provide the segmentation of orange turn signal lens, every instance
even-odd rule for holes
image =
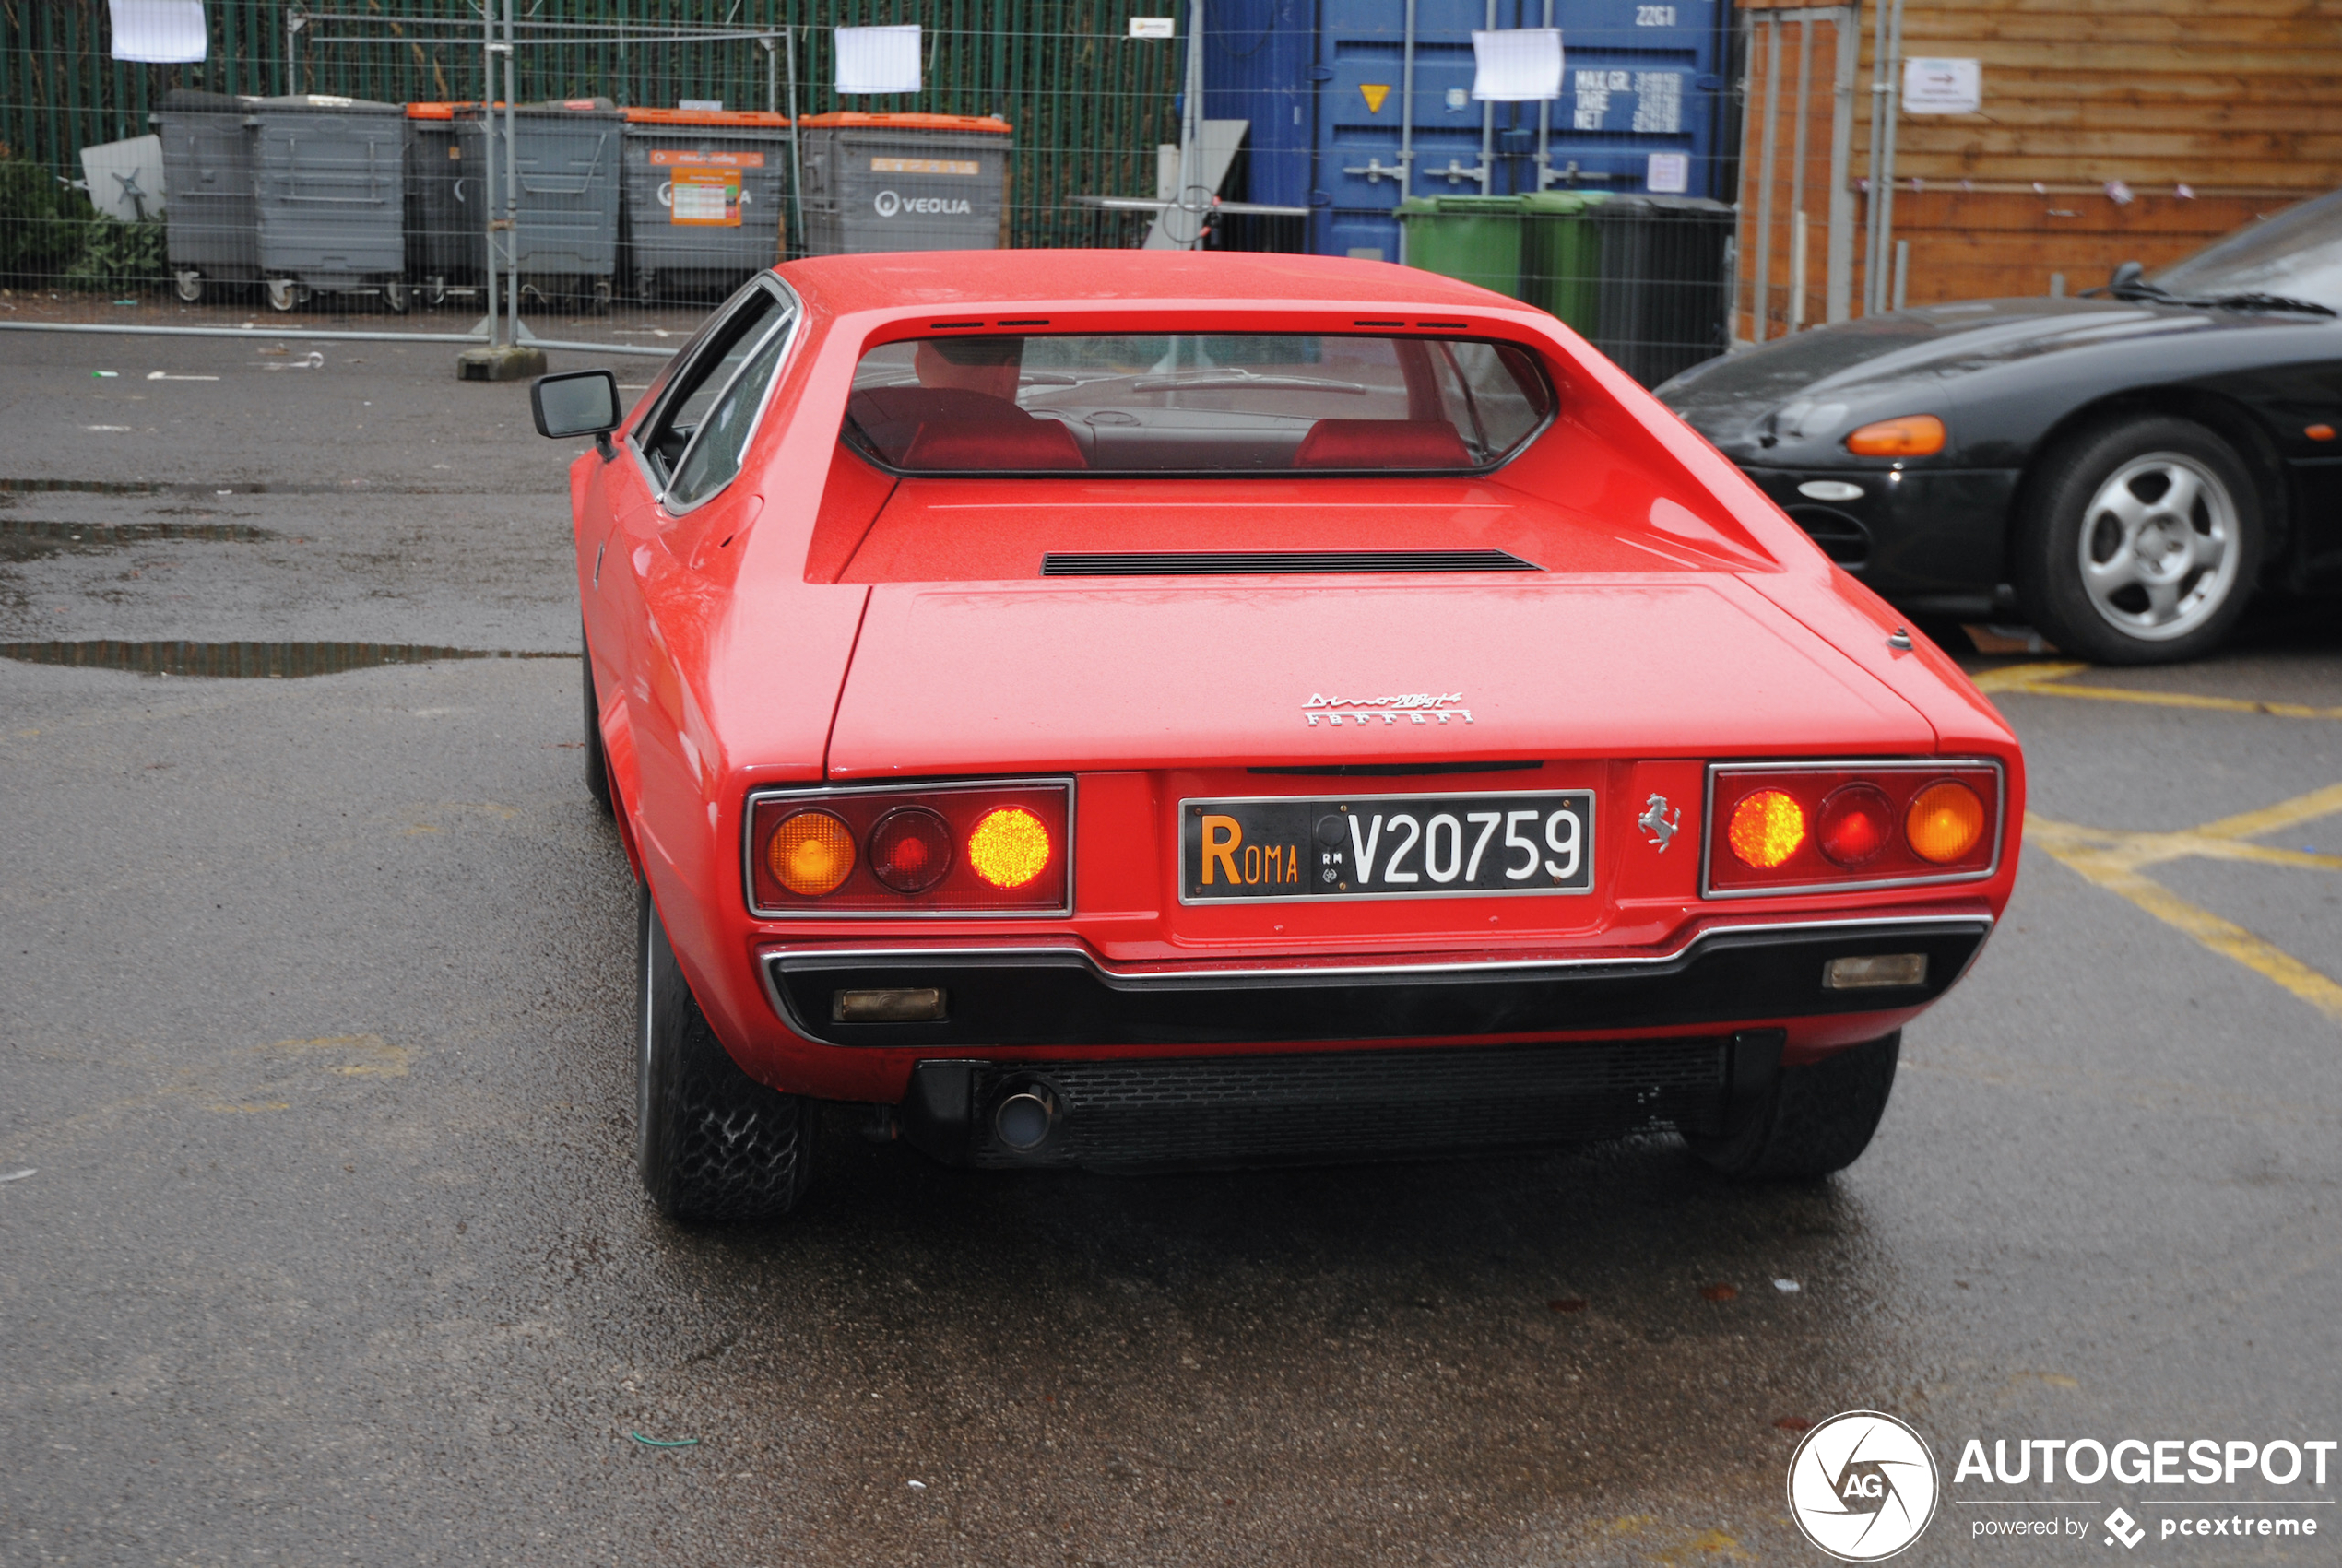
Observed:
[[[971,869],[987,883],[1003,890],[1019,889],[1035,880],[1048,866],[1053,848],[1047,827],[1034,812],[1018,806],[1002,806],[987,812],[971,830],[967,844],[967,861]]]
[[[788,890],[801,896],[819,897],[835,890],[846,879],[855,866],[857,855],[853,833],[840,818],[827,810],[807,809],[790,814],[776,826],[767,846],[767,860],[773,874]]]
[[[1926,786],[1912,800],[1906,815],[1906,837],[1913,852],[1927,861],[1943,866],[1962,859],[1975,848],[1983,831],[1985,817],[1983,803],[1972,788],[1956,780],[1946,780]]]
[[[1946,430],[1942,419],[1932,415],[1914,415],[1877,421],[1860,427],[1845,438],[1845,449],[1857,455],[1886,457],[1910,457],[1931,455],[1941,452],[1946,444]]]
[[[1807,831],[1804,810],[1794,798],[1783,791],[1768,789],[1743,797],[1733,808],[1727,830],[1727,842],[1736,857],[1756,869],[1770,869],[1785,863],[1805,841]]]

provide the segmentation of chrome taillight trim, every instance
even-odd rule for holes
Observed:
[[[1702,811],[1699,894],[1706,901],[1933,886],[1989,880],[2000,871],[2006,831],[2007,772],[2002,760],[1990,756],[1910,759],[1785,759],[1709,763],[1706,772]],[[1835,772],[1867,773],[1948,772],[1953,770],[1988,768],[1993,773],[1995,793],[1992,859],[1984,868],[1924,875],[1870,878],[1852,876],[1818,883],[1720,890],[1711,884],[1711,859],[1715,843],[1715,800],[1719,776],[1744,772]]]
[[[740,869],[743,902],[752,917],[772,920],[940,920],[1060,918],[1073,914],[1078,831],[1076,778],[1070,774],[984,779],[964,779],[925,784],[889,783],[828,786],[778,787],[751,790],[746,798],[742,816]],[[786,801],[810,803],[881,796],[911,800],[968,792],[1060,788],[1065,795],[1064,901],[1056,907],[999,907],[944,910],[913,908],[846,910],[806,906],[770,908],[757,904],[753,842],[756,810],[761,802]]]

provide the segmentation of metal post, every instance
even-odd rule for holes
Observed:
[[[1827,252],[1826,322],[1845,322],[1851,314],[1854,207],[1851,171],[1854,93],[1859,66],[1860,9],[1849,6],[1837,13],[1834,26],[1838,48],[1834,77]]]
[[[1780,24],[1769,17],[1762,23],[1768,46],[1759,160],[1754,313],[1752,340],[1761,345],[1769,336],[1770,265],[1774,243],[1773,207],[1778,136],[1780,65]]]
[[[484,326],[491,348],[503,348],[499,300],[499,247],[501,240],[496,222],[496,136],[492,108],[495,80],[494,65],[496,45],[493,16],[483,4],[481,10],[484,24],[483,58],[479,112],[482,133],[482,210],[486,301]]]
[[[521,340],[519,274],[517,261],[518,184],[516,153],[514,0],[503,0],[504,37],[504,79],[506,185],[505,194],[508,287],[506,291],[510,325],[507,341],[516,346]]]
[[[1908,240],[1896,240],[1894,243],[1894,262],[1892,286],[1891,309],[1898,312],[1906,307],[1910,246]]]
[[[1402,88],[1402,145],[1398,157],[1400,165],[1399,194],[1402,201],[1412,195],[1412,160],[1414,155],[1412,144],[1415,77],[1414,60],[1417,28],[1417,0],[1405,0]],[[1404,224],[1401,228],[1401,262],[1403,260]]]
[[[283,68],[281,74],[282,90],[288,97],[298,91],[295,66],[296,38],[302,25],[302,18],[300,12],[289,10],[285,16],[285,46]]]
[[[1540,100],[1537,151],[1534,159],[1537,171],[1536,190],[1541,193],[1546,189],[1551,178],[1549,145],[1551,99]],[[1543,26],[1548,30],[1553,27],[1554,0],[1544,0]]]
[[[1903,0],[1890,0],[1887,50],[1887,91],[1885,99],[1885,141],[1883,180],[1874,193],[1877,206],[1881,253],[1885,253],[1893,235],[1897,140],[1898,125]],[[1883,279],[1879,290],[1882,303],[1889,298]]]
[[[1879,215],[1885,174],[1885,115],[1887,92],[1887,36],[1888,2],[1880,6],[1874,28],[1874,69],[1872,81],[1865,233],[1863,314],[1876,314],[1882,297]]]
[[[1805,319],[1804,218],[1813,19],[1809,15],[1799,18],[1800,36],[1794,126],[1791,204],[1795,224],[1792,240],[1793,296],[1789,308],[1789,327],[1792,332],[1803,326]]]
[[[1493,194],[1493,148],[1495,103],[1491,100],[1483,100],[1483,136],[1480,158],[1479,177],[1480,195],[1484,197]],[[1485,29],[1493,32],[1496,28],[1496,0],[1485,0]]]
[[[1744,12],[1741,55],[1742,72],[1737,83],[1742,110],[1736,149],[1734,204],[1735,215],[1734,241],[1727,261],[1729,302],[1728,338],[1736,345],[1740,340],[1737,329],[1740,286],[1745,276],[1747,245],[1740,225],[1748,214],[1747,194],[1748,179],[1746,158],[1752,134],[1755,93],[1754,71],[1757,49],[1756,15]]]
[[[793,23],[786,33],[787,84],[787,114],[789,121],[789,145],[791,163],[791,195],[794,223],[794,245],[801,250],[806,246],[802,198],[802,162],[797,108],[797,65],[794,44],[795,30]]]

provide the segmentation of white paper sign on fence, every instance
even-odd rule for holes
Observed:
[[[921,90],[921,28],[916,25],[834,29],[836,61],[836,91],[842,94],[915,93]]]
[[[1484,101],[1535,101],[1558,98],[1562,90],[1563,57],[1561,31],[1555,28],[1472,32],[1476,71],[1471,98]]]
[[[1916,114],[1975,113],[1981,109],[1981,63],[1978,59],[1914,57],[1905,60],[1902,107],[1906,112]]]
[[[118,61],[149,63],[191,63],[203,61],[207,55],[207,30],[201,0],[110,0],[112,57]]]
[[[1134,40],[1171,40],[1176,38],[1176,18],[1172,17],[1134,16],[1128,18],[1128,36]]]

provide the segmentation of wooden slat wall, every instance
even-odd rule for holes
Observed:
[[[2047,292],[2052,273],[2064,273],[2071,289],[2102,282],[2114,265],[2134,258],[2152,268],[2291,202],[2342,187],[2342,0],[1905,0],[1904,54],[1976,57],[1982,62],[1983,109],[1971,116],[1903,116],[1898,131],[1895,236],[1911,243],[1908,302]],[[1852,178],[1866,174],[1872,53],[1879,0],[1864,4]],[[2106,194],[2109,182],[2122,182],[2136,198],[2123,206]],[[1753,147],[1745,152],[1745,196],[1754,196]],[[1744,322],[1751,301],[1744,262]]]

